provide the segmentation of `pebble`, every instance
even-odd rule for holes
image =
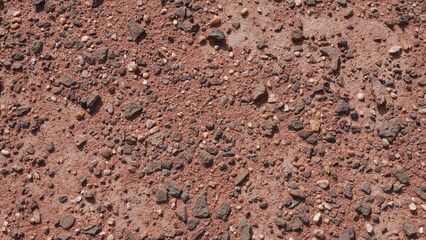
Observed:
[[[327,180],[319,180],[315,183],[317,183],[317,185],[324,189],[328,188],[329,186],[329,181]]]
[[[390,48],[389,51],[390,54],[395,54],[400,52],[401,50],[401,46],[394,46]]]
[[[138,64],[137,66],[136,62],[133,61],[131,62],[127,65],[127,70],[130,72],[136,72],[138,69]]]

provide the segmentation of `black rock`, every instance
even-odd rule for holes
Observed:
[[[215,43],[221,43],[226,41],[225,34],[220,30],[215,28],[211,30],[210,30],[207,35],[206,38],[207,40],[212,42]]]

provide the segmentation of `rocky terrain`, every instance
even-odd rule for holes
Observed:
[[[0,0],[0,239],[62,240],[83,239],[130,240],[201,239],[218,240],[283,239],[288,240],[425,239],[426,209],[426,0],[391,0],[375,1],[353,0]]]

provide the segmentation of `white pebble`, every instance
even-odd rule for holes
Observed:
[[[417,209],[416,205],[413,203],[412,202],[409,206],[409,209],[412,211],[416,211]]]
[[[359,93],[357,94],[357,98],[359,101],[363,101],[365,98],[364,94],[363,93]]]
[[[366,225],[366,229],[368,233],[373,233],[374,229],[372,225],[367,223]]]

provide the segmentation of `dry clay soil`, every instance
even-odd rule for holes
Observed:
[[[0,0],[0,239],[224,239],[337,239],[341,240],[366,239],[425,239],[426,199],[426,67],[426,1],[387,0],[379,1],[345,0],[238,0],[103,0]]]

